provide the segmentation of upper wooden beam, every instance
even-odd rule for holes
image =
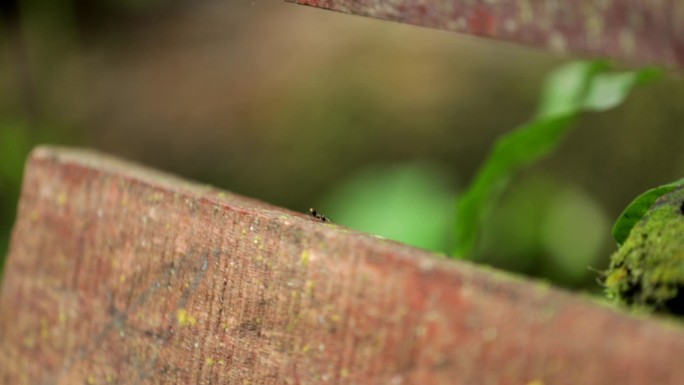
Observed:
[[[432,254],[281,209],[90,152],[46,147],[35,150],[29,159],[0,298],[0,383],[5,384],[443,384],[561,385],[565,384],[676,385],[684,378],[684,329],[680,324],[631,317],[586,298],[466,263],[450,261]]]
[[[448,0],[285,0],[291,2],[354,14],[389,20],[520,43],[569,55],[612,58],[635,65],[654,64],[669,67],[684,67],[684,2],[680,0]]]

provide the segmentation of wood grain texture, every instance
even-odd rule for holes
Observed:
[[[4,384],[528,384],[679,384],[684,376],[684,330],[681,325],[624,315],[587,299],[470,264],[448,261],[423,251],[363,234],[215,189],[194,184],[90,152],[43,147],[34,151],[29,159],[0,300],[0,381]]]
[[[613,58],[635,65],[654,64],[670,67],[684,68],[684,2],[678,0],[518,0],[285,0],[294,3],[354,14],[520,43],[561,53],[566,53],[576,56],[606,57]]]

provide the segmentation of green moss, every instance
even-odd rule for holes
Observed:
[[[655,311],[684,315],[684,189],[680,188],[658,199],[639,222],[634,226],[624,244],[611,258],[611,262],[604,281],[607,295],[622,304]]]

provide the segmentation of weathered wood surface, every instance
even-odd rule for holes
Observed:
[[[684,375],[684,329],[679,324],[629,317],[584,298],[467,264],[448,261],[428,253],[217,190],[190,183],[89,152],[41,147],[29,159],[0,300],[0,383],[7,384],[538,384],[680,384]]]
[[[608,57],[637,65],[652,64],[684,68],[684,0],[526,0],[366,0],[285,0],[290,2],[354,14],[487,37],[526,44],[558,52],[581,56]]]

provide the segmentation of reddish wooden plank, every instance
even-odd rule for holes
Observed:
[[[210,188],[190,183],[89,152],[41,147],[29,159],[0,302],[0,382],[4,384],[423,384],[679,384],[684,376],[684,330],[681,325],[627,316],[589,300],[465,263],[448,261],[428,253]]]
[[[497,0],[286,0],[295,3],[360,15],[487,37],[526,44],[558,52],[582,56],[609,57],[636,64],[656,64],[671,67],[684,67],[684,3],[680,0],[556,0]]]

